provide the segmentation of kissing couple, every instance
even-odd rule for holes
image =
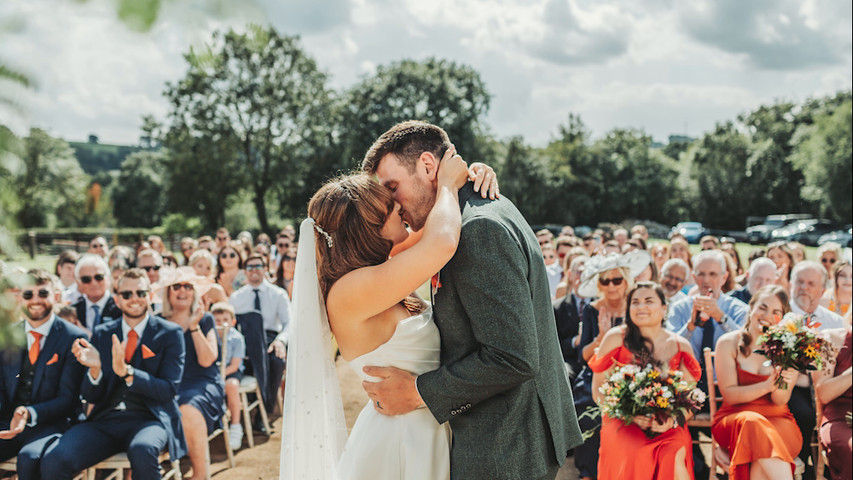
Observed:
[[[362,162],[363,173],[332,179],[317,191],[308,205],[309,218],[301,224],[295,279],[284,410],[280,478],[296,480],[345,480],[554,479],[567,451],[582,442],[560,348],[542,253],[529,225],[510,200],[497,196],[497,184],[490,170],[481,164],[468,168],[440,127],[416,120],[396,124],[373,143]],[[360,375],[371,402],[362,410],[348,438],[335,368],[332,333],[344,360]],[[412,293],[431,278],[431,303]]]

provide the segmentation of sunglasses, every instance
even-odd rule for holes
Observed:
[[[284,256],[283,259],[283,261],[295,261],[296,259],[295,257],[291,256]]]
[[[219,241],[227,241],[228,239],[228,237],[216,237],[216,240]]]
[[[182,289],[189,291],[190,291],[194,290],[194,286],[192,284],[186,283],[176,283],[178,284],[173,284],[170,286],[172,291],[174,292],[178,292]]]
[[[153,266],[149,266],[139,267],[145,270],[146,272],[150,272],[151,270],[158,271],[162,268],[161,267],[160,265],[157,265]]]
[[[276,244],[276,246],[279,250],[286,250],[290,248],[290,244],[282,243]]]
[[[249,265],[245,266],[245,270],[249,271],[256,270],[261,270],[265,267],[261,264],[251,264],[253,265]]]
[[[137,298],[147,298],[149,291],[147,290],[139,290],[133,291],[127,290],[129,291],[124,291],[118,292],[121,297],[125,300],[130,300],[133,296],[135,292]]]
[[[821,262],[824,263],[829,263],[833,264],[836,263],[836,259],[832,258],[821,258]]]
[[[232,252],[230,253],[221,253],[219,256],[219,258],[236,258],[238,255],[236,253]]]
[[[30,290],[26,290],[21,293],[22,298],[25,300],[31,300],[34,296],[36,292]],[[41,289],[37,291],[39,298],[45,299],[49,297],[50,291],[46,289]]]
[[[102,282],[105,278],[105,275],[101,274],[97,274],[93,276],[91,276],[85,275],[80,277],[80,281],[84,284],[90,284],[93,279],[98,282]]]
[[[666,280],[674,281],[678,283],[682,283],[686,280],[683,278],[681,278],[670,275],[667,274],[662,277]]]
[[[614,286],[618,286],[622,284],[624,279],[623,277],[617,277],[613,278],[609,278],[607,279],[599,278],[599,283],[603,286],[607,286],[611,284],[611,282]]]

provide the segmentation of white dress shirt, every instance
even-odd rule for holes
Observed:
[[[841,316],[819,305],[813,313],[814,319],[813,321],[818,322],[821,324],[818,328],[819,331],[831,328],[840,328],[844,326],[844,322]],[[797,304],[795,300],[791,300],[790,304],[792,312],[799,315],[807,315],[807,313]]]
[[[99,314],[103,320],[105,306],[109,299],[109,292],[105,292],[104,296],[97,302],[91,302],[87,296],[84,296],[86,307],[86,313],[85,324],[87,329],[92,332],[95,326],[94,324],[96,316],[92,306],[97,305],[99,309]]]
[[[35,337],[29,333],[31,332],[35,332],[41,335],[39,346],[39,352],[43,349],[48,335],[56,318],[56,316],[52,314],[47,321],[37,328],[33,328],[29,322],[25,320],[25,329],[27,341],[27,346],[28,352],[35,340]],[[29,415],[29,420],[26,426],[33,427],[37,424],[37,413],[33,407],[27,407]]]
[[[285,290],[276,286],[265,279],[258,287],[247,284],[234,292],[229,299],[229,303],[234,307],[236,315],[256,311],[254,307],[255,299],[255,289],[257,289],[261,308],[260,314],[263,318],[264,330],[281,333],[286,329],[290,321],[290,301]]]

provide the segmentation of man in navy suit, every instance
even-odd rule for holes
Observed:
[[[71,347],[75,340],[86,336],[84,331],[53,315],[53,305],[59,301],[59,293],[54,288],[50,274],[41,268],[28,271],[29,284],[22,288],[21,295],[26,321],[12,327],[23,332],[20,343],[8,346],[0,355],[0,461],[18,456],[18,476],[23,480],[38,477],[36,466],[45,446],[65,430],[80,406],[78,395],[84,370],[72,356]]]
[[[93,332],[95,327],[104,321],[121,317],[122,313],[109,294],[110,290],[110,276],[107,262],[100,256],[93,254],[84,254],[77,262],[75,266],[75,273],[81,298],[74,305],[78,319],[86,328],[89,332]]]
[[[95,326],[91,343],[83,339],[75,341],[72,351],[80,363],[89,369],[83,380],[81,392],[83,398],[94,405],[88,419],[70,429],[46,450],[42,463],[42,478],[54,480],[71,480],[76,473],[118,452],[126,451],[135,480],[160,479],[158,455],[167,448],[172,459],[178,459],[187,452],[176,397],[184,366],[185,348],[182,329],[177,325],[149,313],[151,293],[149,281],[145,271],[135,268],[127,270],[119,280],[115,301],[124,314],[121,319]]]

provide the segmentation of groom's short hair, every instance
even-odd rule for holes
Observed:
[[[394,154],[399,160],[410,172],[414,172],[418,159],[423,152],[430,152],[440,160],[446,150],[451,144],[447,133],[440,127],[421,121],[410,120],[396,125],[381,135],[368,150],[362,163],[362,170],[369,174],[375,174],[382,158],[389,154]]]

